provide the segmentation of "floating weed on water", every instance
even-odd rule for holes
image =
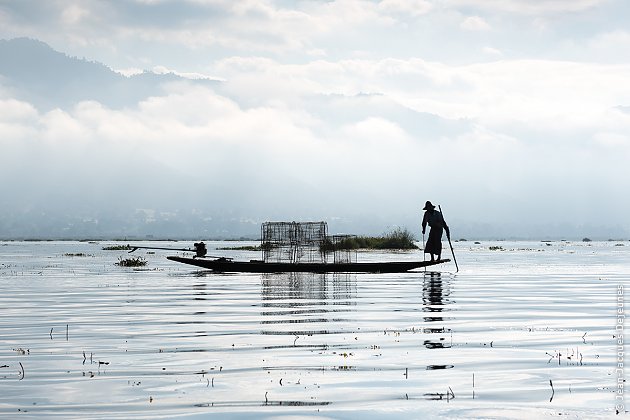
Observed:
[[[249,251],[261,251],[263,247],[259,246],[253,246],[247,245],[249,246],[226,247],[219,247],[215,249],[220,250],[230,250]]]
[[[340,250],[372,249],[391,250],[410,250],[419,249],[415,243],[415,239],[412,233],[406,229],[398,228],[380,237],[352,236],[342,239],[338,242],[334,243],[329,240],[324,241],[320,246],[320,251],[329,252]]]
[[[115,251],[128,251],[132,249],[129,245],[114,245],[110,246],[106,246],[102,248],[102,250]]]
[[[142,257],[138,256],[140,257],[127,258],[123,259],[122,257],[119,257],[119,261],[114,264],[120,266],[125,267],[135,267],[146,266],[147,262],[147,260]]]

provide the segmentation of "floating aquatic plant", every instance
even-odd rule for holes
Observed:
[[[127,251],[133,249],[128,245],[115,245],[111,246],[107,246],[102,248],[103,250],[120,251]]]
[[[319,247],[322,252],[348,249],[386,249],[407,250],[419,248],[415,245],[413,235],[409,230],[398,228],[380,237],[350,236],[334,243],[328,240]]]
[[[230,250],[249,251],[260,251],[262,250],[262,246],[258,245],[260,246],[248,246],[228,247],[220,247],[216,249],[218,250]]]
[[[114,264],[119,266],[126,267],[136,267],[145,266],[147,263],[146,259],[142,257],[127,258],[123,259],[122,257],[119,257],[119,261]]]

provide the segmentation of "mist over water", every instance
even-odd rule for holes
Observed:
[[[134,270],[113,265],[126,251],[103,251],[106,242],[0,242],[0,415],[9,417],[118,418],[200,417],[210,415],[253,418],[295,414],[338,418],[375,417],[488,417],[521,418],[560,415],[605,419],[615,414],[617,343],[616,318],[618,286],[629,287],[629,242],[455,242],[459,273],[451,263],[437,267],[442,271],[395,274],[259,274],[213,273],[165,260],[169,252],[139,253],[149,262],[145,268]],[[423,259],[420,251],[398,253],[360,252],[357,259],[367,261]],[[226,243],[211,242],[208,251],[245,259],[258,258],[257,252],[216,250]]]

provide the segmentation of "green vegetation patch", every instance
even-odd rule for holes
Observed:
[[[133,248],[128,245],[115,245],[111,246],[106,246],[102,248],[103,250],[112,251],[128,251],[132,249]]]
[[[253,246],[249,245],[251,246],[228,247],[220,247],[216,249],[219,250],[229,250],[248,251],[261,251],[263,247],[259,246]]]
[[[367,249],[390,250],[406,250],[419,249],[414,242],[414,237],[412,233],[406,229],[399,228],[380,237],[352,236],[342,239],[336,243],[332,243],[329,239],[319,248],[323,252],[332,252],[336,250]]]
[[[138,267],[145,266],[147,265],[147,261],[143,257],[139,257],[129,258],[124,259],[121,257],[119,257],[119,261],[114,264],[123,267]]]

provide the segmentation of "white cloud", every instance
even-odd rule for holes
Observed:
[[[233,58],[222,61],[212,72],[228,76],[227,89],[239,97],[283,98],[286,102],[296,100],[304,95],[319,94],[332,94],[355,95],[363,93],[381,93],[416,110],[436,114],[448,119],[467,118],[479,120],[487,124],[507,125],[528,123],[556,130],[571,130],[599,126],[603,115],[630,96],[629,65],[599,65],[587,63],[537,60],[507,60],[460,66],[451,66],[417,59],[347,60],[336,62],[320,60],[302,65],[284,65],[269,59]]]
[[[463,6],[477,8],[481,10],[499,11],[529,15],[552,14],[584,11],[605,3],[609,0],[534,0],[536,1],[528,0],[447,0],[447,4],[453,7],[458,8]]]
[[[488,46],[483,48],[483,52],[486,54],[496,56],[501,56],[502,54],[502,52],[498,49],[491,47]]]
[[[0,121],[11,121],[15,122],[26,121],[32,121],[37,115],[37,110],[29,103],[9,98],[7,99],[0,99]]]
[[[115,111],[95,102],[82,102],[69,112],[57,110],[41,114],[26,104],[13,101],[0,102],[0,109],[14,109],[0,123],[4,167],[0,168],[2,178],[18,169],[11,162],[33,150],[40,152],[21,162],[21,172],[37,174],[53,185],[71,185],[75,194],[91,195],[94,185],[73,182],[73,177],[86,180],[115,170],[117,178],[135,180],[143,173],[165,172],[175,184],[198,178],[208,193],[192,200],[197,208],[209,207],[210,198],[228,207],[238,205],[253,215],[278,207],[296,212],[297,203],[309,203],[311,213],[324,218],[331,214],[350,214],[360,207],[388,218],[401,209],[418,207],[419,195],[436,197],[457,196],[456,185],[483,200],[499,194],[534,202],[539,194],[550,194],[564,183],[584,183],[583,195],[592,190],[590,178],[604,179],[617,173],[607,162],[612,149],[617,158],[630,157],[629,131],[630,116],[612,107],[603,122],[590,121],[600,130],[590,145],[587,141],[579,152],[545,139],[541,144],[503,132],[505,118],[512,119],[510,111],[499,115],[500,107],[510,107],[514,113],[515,103],[526,99],[538,106],[548,97],[535,100],[524,95],[532,86],[523,86],[517,96],[494,105],[502,88],[518,84],[497,76],[515,69],[508,63],[498,63],[498,67],[452,68],[450,78],[467,77],[479,92],[492,87],[486,80],[498,79],[498,86],[472,108],[486,106],[489,115],[475,115],[477,121],[467,133],[435,139],[428,127],[420,138],[384,115],[374,114],[354,119],[349,113],[383,99],[401,97],[404,90],[378,83],[378,76],[391,74],[396,67],[407,72],[432,73],[432,63],[398,62],[339,62],[337,70],[348,72],[344,77],[355,78],[369,70],[370,84],[383,87],[384,96],[351,98],[338,109],[347,122],[340,125],[309,112],[314,103],[300,92],[301,107],[291,106],[298,98],[267,100],[262,106],[242,107],[236,101],[208,89],[186,83],[170,84],[165,95],[152,97],[131,108]],[[438,84],[405,91],[409,97],[428,96],[467,109],[469,96],[456,96],[457,88],[445,97]],[[154,178],[141,181],[143,192],[161,198],[164,179]],[[291,71],[302,71],[301,77],[316,79],[324,62],[317,66],[294,66]],[[269,75],[277,73],[277,79],[285,79],[288,69],[274,62],[263,62]],[[125,203],[134,189],[123,184],[114,202]],[[582,153],[591,153],[589,172],[580,172],[573,162],[583,162]],[[496,214],[464,214],[453,208],[450,217],[504,217]],[[229,182],[232,197],[221,195],[215,185]],[[525,106],[523,120],[538,126]],[[616,180],[615,187],[630,187],[627,180]],[[512,63],[524,73],[532,73],[520,63]],[[16,182],[26,190],[27,178]],[[573,129],[558,123],[556,130]],[[568,192],[559,195],[570,200]],[[458,206],[456,197],[448,200]],[[535,168],[530,163],[535,160],[539,163]],[[530,92],[534,98],[540,91]],[[258,96],[260,90],[249,92]]]
[[[75,4],[70,5],[63,10],[61,16],[63,23],[66,24],[71,25],[79,23],[82,19],[89,15],[90,12],[86,9]]]
[[[570,47],[575,50],[587,51],[592,60],[601,60],[607,62],[615,62],[628,63],[628,57],[622,52],[630,51],[630,32],[625,30],[617,30],[613,31],[607,31],[599,34],[591,38],[585,45],[575,44]]]
[[[222,81],[226,79],[213,77],[202,73],[194,72],[181,72],[176,70],[170,69],[164,66],[155,66],[152,70],[153,73],[158,74],[174,74],[183,78],[191,80],[201,80],[199,79],[208,80]],[[135,72],[136,69],[129,69],[125,71],[117,71],[127,76],[136,74],[143,73],[143,71]]]
[[[469,16],[463,20],[460,26],[463,29],[471,31],[487,31],[491,29],[490,25],[482,18],[478,16]]]
[[[605,132],[600,132],[602,133],[598,133],[594,136],[594,140],[598,143],[604,146],[619,150],[619,148],[626,149],[630,148],[630,135],[626,134]]]
[[[392,122],[380,117],[371,117],[350,125],[345,126],[341,129],[344,137],[352,139],[360,139],[361,145],[359,149],[365,151],[365,148],[377,148],[381,153],[384,142],[387,146],[387,150],[399,150],[409,145],[411,140],[408,135],[401,127]]]
[[[468,89],[462,90],[453,89],[445,92],[437,89],[418,92],[396,92],[406,103],[413,104],[414,109],[436,112],[449,118],[475,118],[490,124],[526,123],[549,129],[573,130],[600,125],[603,114],[611,107],[630,95],[630,87],[626,89],[628,66],[612,66],[565,62],[520,60],[516,61],[502,61],[458,67],[442,68],[443,76],[452,81],[461,80]]]
[[[405,14],[410,15],[415,17],[427,14],[432,10],[433,6],[429,1],[423,0],[383,0],[378,3],[378,9],[386,13]]]
[[[141,74],[146,70],[135,67],[130,67],[132,68],[118,69],[113,69],[113,72],[114,71],[127,77],[128,77]]]

